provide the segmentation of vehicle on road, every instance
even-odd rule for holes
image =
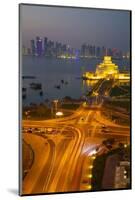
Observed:
[[[102,128],[108,128],[104,125],[102,125]]]

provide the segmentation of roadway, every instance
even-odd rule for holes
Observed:
[[[104,140],[108,138],[114,138],[118,141],[129,142],[130,138],[130,128],[127,126],[119,125],[115,123],[111,120],[103,115],[102,110],[104,110],[102,102],[97,105],[93,106],[81,106],[70,116],[57,119],[53,119],[40,121],[24,120],[22,122],[22,126],[27,129],[29,128],[33,128],[33,133],[23,133],[23,135],[29,134],[29,137],[33,137],[35,134],[39,139],[44,140],[48,143],[48,150],[45,150],[45,152],[41,154],[41,157],[45,157],[44,162],[40,164],[38,160],[41,160],[40,156],[37,156],[33,166],[37,165],[40,169],[38,173],[38,178],[35,179],[35,171],[30,170],[23,182],[24,188],[28,187],[28,189],[23,189],[23,194],[36,193],[46,193],[76,191],[86,190],[90,190],[90,177],[88,176],[89,168],[93,161],[92,156],[93,150]],[[103,94],[109,91],[113,83],[107,84],[103,79],[98,86],[97,84],[95,91]],[[37,134],[34,128],[45,130],[51,127],[55,133],[49,133],[45,132]],[[105,126],[106,131],[103,130],[103,126]],[[126,117],[121,114],[119,117]],[[48,156],[45,156],[47,152],[48,151]],[[27,142],[27,136],[26,139]]]

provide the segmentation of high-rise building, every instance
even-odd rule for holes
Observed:
[[[95,46],[92,46],[92,57],[95,57]]]
[[[47,46],[47,52],[48,56],[51,56],[52,54],[52,42],[53,41],[49,40]]]
[[[89,47],[89,53],[91,57],[93,53],[93,52],[91,44]]]
[[[34,55],[36,54],[36,51],[35,42],[32,38],[31,43],[31,54]]]
[[[32,54],[31,48],[27,48],[27,54],[30,55]]]
[[[101,55],[103,58],[106,54],[106,49],[103,45]]]
[[[46,37],[44,37],[44,55],[48,54],[47,53],[48,43],[48,38]]]
[[[100,47],[97,47],[96,50],[96,57],[100,57],[101,55],[101,51]]]
[[[42,43],[42,39],[41,38],[37,36],[36,39],[36,52],[38,56],[41,56],[43,52]]]
[[[66,53],[66,48],[67,50],[66,45],[65,43],[62,47],[63,54],[64,53]]]
[[[85,54],[86,44],[83,44],[81,47],[81,55],[84,56],[85,56]]]
[[[62,44],[58,42],[57,45],[57,54],[58,56],[62,54]]]
[[[119,54],[119,58],[122,58],[122,51],[120,49]]]
[[[89,55],[89,45],[86,45],[85,48],[85,56],[88,57]]]
[[[28,55],[28,50],[23,44],[22,51],[22,55]]]
[[[111,56],[112,58],[113,52],[112,54],[112,50],[113,49],[109,48],[107,50],[107,56]]]

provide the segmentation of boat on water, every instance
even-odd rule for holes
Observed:
[[[68,83],[68,81],[64,81],[62,78],[61,83],[67,85]]]
[[[23,79],[35,79],[37,77],[35,76],[22,76]]]
[[[23,87],[22,90],[24,92],[26,92],[27,88]]]
[[[65,81],[65,85],[69,84],[68,83],[68,81]]]
[[[31,90],[32,89],[38,90],[42,89],[42,84],[40,83],[30,83]]]
[[[40,91],[39,95],[42,96],[43,96],[43,91]]]
[[[57,89],[61,89],[61,86],[59,85],[53,86]]]
[[[22,97],[22,99],[26,99],[27,95],[26,97],[26,94],[23,94]]]

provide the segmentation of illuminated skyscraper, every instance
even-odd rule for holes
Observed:
[[[36,52],[38,56],[41,56],[43,52],[42,43],[42,39],[40,37],[36,37]]]

